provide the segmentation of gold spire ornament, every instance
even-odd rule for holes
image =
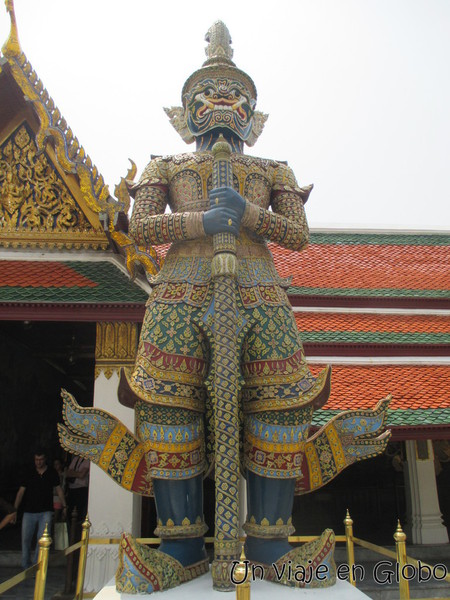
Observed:
[[[6,11],[10,14],[11,24],[10,32],[9,36],[2,48],[2,52],[4,56],[9,56],[20,55],[22,52],[19,41],[18,32],[13,0],[5,0]]]

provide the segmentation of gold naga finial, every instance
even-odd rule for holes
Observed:
[[[9,13],[11,21],[11,25],[9,37],[4,44],[2,48],[2,52],[4,56],[20,55],[22,52],[19,41],[18,32],[13,0],[5,0],[6,11]]]

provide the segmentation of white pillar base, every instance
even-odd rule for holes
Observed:
[[[405,441],[407,457],[407,473],[405,473],[407,483],[408,505],[408,517],[409,525],[407,529],[408,535],[412,537],[412,544],[445,544],[449,542],[449,538],[447,530],[443,523],[438,498],[436,482],[433,450],[431,440],[427,440],[428,448],[428,455],[424,459],[417,457],[416,443],[413,439]]]
[[[124,532],[130,532],[136,537],[140,537],[140,497],[134,495],[121,487],[100,469],[97,465],[92,465],[90,472],[89,499],[88,511],[91,524],[90,537],[117,538]],[[89,545],[84,588],[85,592],[96,592],[104,587],[107,582],[114,576],[118,563],[118,544],[112,545]],[[119,419],[129,430],[134,431],[134,411],[121,405],[117,398],[117,391],[119,380],[117,373],[113,373],[108,380],[102,371],[95,381],[94,396],[94,407],[108,411]]]

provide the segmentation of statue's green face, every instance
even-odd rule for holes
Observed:
[[[225,78],[213,78],[203,80],[193,87],[186,100],[188,128],[195,137],[202,135],[214,129],[221,128],[229,129],[243,141],[247,140],[251,131],[255,102],[244,85],[238,81]]]

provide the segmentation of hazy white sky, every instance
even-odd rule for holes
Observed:
[[[301,185],[316,184],[306,208],[310,226],[421,229],[450,229],[450,2],[446,0],[250,0],[193,3],[180,0],[14,0],[22,48],[67,121],[113,192],[114,186],[128,169],[128,156],[136,162],[140,173],[152,154],[178,153],[194,148],[183,143],[161,108],[180,104],[181,87],[188,76],[204,62],[205,33],[215,19],[224,19],[232,35],[235,63],[255,80],[258,91],[258,109],[270,115],[260,139],[248,153],[288,161]],[[3,44],[9,31],[9,17],[0,5],[0,37]]]

